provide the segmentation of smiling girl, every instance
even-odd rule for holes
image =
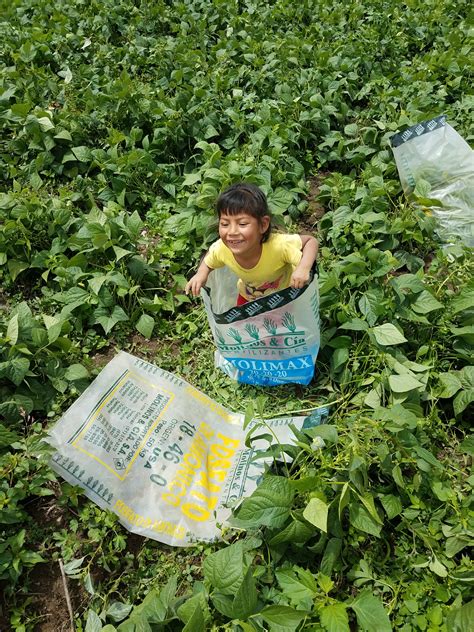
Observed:
[[[311,269],[318,253],[318,242],[313,236],[306,235],[271,233],[271,217],[264,193],[255,185],[247,183],[239,183],[231,186],[220,195],[216,204],[219,220],[219,240],[212,244],[202,261],[196,273],[187,283],[185,291],[197,296],[206,283],[211,270],[227,265],[239,278],[237,285],[238,292],[237,306],[265,295],[288,287],[301,288],[309,282]]]

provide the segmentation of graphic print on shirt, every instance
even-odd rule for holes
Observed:
[[[257,286],[247,283],[245,283],[245,297],[248,300],[254,300],[260,298],[268,293],[273,292],[279,289],[283,276],[283,275],[272,281],[268,281],[261,285]]]

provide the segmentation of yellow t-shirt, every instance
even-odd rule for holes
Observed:
[[[247,269],[240,266],[235,259],[231,251],[220,239],[212,244],[204,260],[207,266],[212,269],[227,266],[239,277],[237,285],[239,294],[249,301],[259,298],[267,294],[289,287],[292,272],[300,262],[302,254],[302,244],[301,237],[297,234],[282,234],[276,233],[270,235],[270,239],[262,244],[262,252],[259,262],[252,269]]]

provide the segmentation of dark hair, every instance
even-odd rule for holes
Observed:
[[[241,182],[230,186],[220,194],[217,200],[216,207],[219,219],[223,213],[230,215],[236,215],[243,212],[248,214],[260,221],[265,216],[270,216],[270,222],[268,228],[262,236],[261,243],[267,242],[271,232],[271,215],[265,194],[256,185]]]

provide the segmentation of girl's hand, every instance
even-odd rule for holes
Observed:
[[[290,279],[290,285],[291,287],[300,289],[307,285],[310,279],[311,268],[317,256],[319,244],[317,240],[312,235],[300,235],[302,243],[302,255],[300,263],[294,270]]]
[[[197,273],[189,280],[185,287],[185,293],[189,294],[190,290],[194,297],[198,296],[202,287],[206,284],[210,271],[210,269],[205,265],[205,269],[201,266]]]
[[[299,289],[303,287],[308,284],[310,277],[310,270],[304,267],[298,266],[294,271],[291,276],[290,281],[290,286],[293,288],[297,288]]]

